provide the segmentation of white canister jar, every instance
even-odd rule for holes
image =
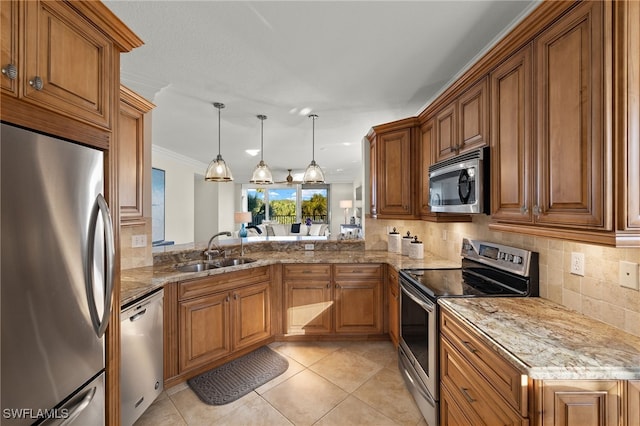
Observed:
[[[401,251],[402,255],[409,255],[409,251],[410,245],[412,238],[409,231],[407,231],[406,235],[402,237],[401,247]]]
[[[411,241],[409,251],[409,257],[413,259],[423,259],[424,257],[424,249],[422,241],[418,241],[418,236],[415,236],[413,241]]]
[[[388,252],[395,253],[400,253],[401,251],[401,237],[399,233],[400,232],[397,232],[395,227],[394,226],[392,233],[391,231],[388,235]]]

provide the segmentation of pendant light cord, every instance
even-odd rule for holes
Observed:
[[[312,161],[315,161],[315,120],[319,117],[315,114],[311,114],[307,117],[312,118]]]
[[[222,103],[216,102],[212,105],[218,109],[218,147],[219,149],[218,156],[221,156],[221,124],[220,126],[221,120],[221,109],[225,107],[226,106]]]

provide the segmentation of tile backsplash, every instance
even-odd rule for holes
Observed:
[[[146,223],[142,225],[121,226],[120,230],[121,270],[130,269],[138,267],[153,265],[152,248],[152,241],[151,218],[145,218]],[[135,235],[146,235],[147,239],[147,243],[145,247],[132,248],[132,237]]]
[[[417,235],[424,244],[425,250],[446,259],[459,261],[462,237],[485,240],[528,249],[539,253],[540,263],[540,296],[640,337],[640,291],[619,286],[619,262],[624,261],[640,263],[640,248],[613,248],[570,241],[519,234],[491,231],[488,227],[491,217],[484,215],[473,216],[473,222],[463,223],[434,223],[415,220],[384,220],[367,218],[365,224],[365,246],[367,250],[387,250],[387,234],[394,226],[403,236],[408,231],[413,235]],[[571,252],[583,253],[585,260],[585,276],[578,276],[570,273]]]

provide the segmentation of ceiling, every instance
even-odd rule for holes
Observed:
[[[418,114],[456,76],[535,6],[536,1],[470,0],[456,1],[103,1],[107,6],[144,41],[145,45],[121,56],[121,79],[124,84],[154,103],[152,140],[155,150],[169,151],[202,164],[202,175],[207,165],[218,153],[218,111],[212,104],[220,101],[227,106],[221,110],[221,153],[233,172],[236,183],[247,183],[261,155],[251,156],[246,149],[260,150],[260,121],[255,115],[264,114],[264,160],[272,168],[275,180],[284,180],[288,169],[301,174],[312,158],[312,137],[315,141],[315,160],[323,169],[330,183],[359,181],[362,175],[362,139],[372,126]],[[317,114],[314,137],[309,112]]]

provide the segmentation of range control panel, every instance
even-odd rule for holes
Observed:
[[[463,239],[461,254],[463,257],[483,263],[524,276],[528,276],[531,259],[533,252],[515,247],[507,246],[499,244],[475,240],[466,239]]]

